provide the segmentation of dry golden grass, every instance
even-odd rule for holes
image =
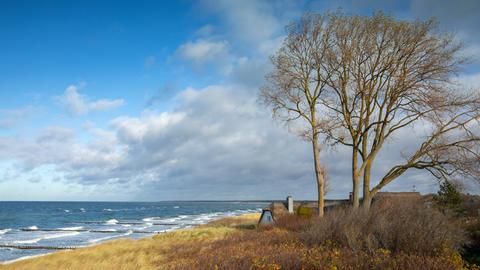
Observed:
[[[175,257],[175,253],[191,245],[207,244],[216,240],[224,239],[228,235],[240,232],[238,226],[254,226],[259,217],[259,214],[250,214],[244,216],[227,218],[223,220],[213,222],[210,224],[190,229],[176,231],[138,240],[126,239],[115,240],[94,246],[70,251],[63,251],[35,258],[15,262],[10,264],[0,265],[0,270],[8,269],[23,270],[96,270],[102,269],[109,270],[136,270],[165,269],[164,265],[169,264],[165,261]]]

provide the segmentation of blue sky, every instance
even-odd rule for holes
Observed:
[[[459,80],[470,86],[479,86],[480,70],[477,58],[480,51],[480,31],[477,26],[480,9],[478,1],[461,1],[457,2],[425,0],[398,1],[205,1],[2,1],[0,7],[0,200],[163,200],[186,199],[259,199],[282,198],[288,194],[307,199],[315,198],[315,183],[312,177],[310,148],[279,124],[274,122],[256,100],[258,90],[269,67],[268,58],[280,45],[284,35],[283,27],[304,12],[321,12],[341,8],[348,13],[368,14],[380,10],[402,19],[424,19],[434,16],[439,20],[441,29],[454,32],[465,44],[465,54],[473,61],[459,75]],[[332,181],[330,197],[345,197],[350,188],[347,153],[341,148],[325,153],[324,159],[329,169]],[[390,186],[391,190],[411,190],[413,185],[424,193],[436,189],[436,183],[426,175],[414,171]],[[382,161],[387,166],[398,157],[384,154]],[[400,142],[401,150],[408,149],[410,145]]]

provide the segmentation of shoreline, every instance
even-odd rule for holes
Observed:
[[[120,241],[127,240],[138,241],[146,239],[154,240],[155,236],[164,235],[181,231],[190,231],[194,230],[203,226],[209,226],[209,224],[214,224],[220,222],[224,220],[235,219],[239,219],[250,216],[255,215],[261,216],[258,211],[256,212],[248,213],[244,213],[236,215],[228,215],[220,217],[216,219],[209,220],[208,222],[191,225],[181,228],[172,228],[153,234],[149,234],[139,238],[131,238],[123,236],[119,236],[114,239],[107,240],[94,243],[76,248],[70,249],[61,249],[50,252],[39,254],[33,255],[29,255],[10,260],[0,261],[0,266],[8,266],[18,262],[23,262],[57,254],[68,253],[79,250],[83,250],[113,243]]]

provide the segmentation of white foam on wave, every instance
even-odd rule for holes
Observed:
[[[70,232],[66,233],[61,233],[49,235],[42,237],[42,239],[52,239],[65,237],[74,236],[80,234],[80,232]]]
[[[43,239],[41,238],[34,238],[36,239],[22,240],[13,241],[13,243],[20,244],[33,244],[38,242]]]
[[[2,235],[12,230],[8,228],[9,229],[1,229],[0,231],[0,235]]]
[[[109,208],[105,209],[102,210],[105,211],[112,212],[113,210]]]
[[[148,228],[153,226],[153,223],[147,223],[149,222],[145,223],[146,226],[138,228],[138,230],[144,230]]]
[[[69,227],[59,228],[59,230],[67,231],[71,231],[80,230],[84,228],[81,226],[76,226],[74,227]]]
[[[33,244],[37,243],[42,240],[52,239],[65,237],[74,236],[80,234],[80,232],[70,232],[66,233],[59,233],[47,235],[40,237],[32,239],[23,240],[19,240],[13,241],[13,243],[20,244]]]
[[[70,213],[70,210],[64,210],[64,212],[69,213]]]
[[[173,217],[175,218],[164,219],[160,221],[167,222],[175,222],[179,220],[181,218],[177,217]]]
[[[83,208],[78,209],[82,212],[86,212],[87,211]]]
[[[217,215],[209,214],[203,214],[198,217],[193,219],[194,221],[198,221],[202,222],[203,221],[207,221],[212,220],[214,216],[215,216]]]
[[[34,225],[35,226],[31,226],[26,229],[33,230],[38,230],[38,227]]]
[[[154,221],[160,219],[160,217],[149,217],[147,218],[143,218],[142,221],[149,222]]]
[[[176,209],[181,208],[179,206],[175,206],[172,208]]]
[[[78,234],[80,234],[80,232],[69,232],[65,233],[61,232],[63,233],[48,234],[41,237],[36,238],[32,239],[22,240],[13,241],[13,243],[18,244],[33,244],[37,243],[42,240],[52,239],[65,237],[74,236]]]
[[[100,238],[92,239],[88,240],[88,242],[93,244],[99,242],[104,241],[110,239],[116,238],[124,236],[127,236],[133,233],[132,229],[131,231],[130,229],[128,232],[124,234],[118,235],[109,236]]]
[[[105,222],[107,223],[105,224],[114,225],[118,223],[118,220],[115,219],[111,219]]]

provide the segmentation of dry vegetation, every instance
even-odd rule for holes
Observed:
[[[370,212],[354,211],[347,208],[327,212],[324,218],[307,219],[291,215],[278,219],[274,226],[256,228],[255,224],[260,216],[254,215],[223,219],[197,228],[158,235],[154,237],[140,240],[119,240],[84,249],[57,253],[0,267],[0,269],[150,269],[284,269],[465,269],[480,269],[465,262],[459,252],[462,245],[466,242],[465,232],[455,219],[451,219],[434,209],[417,202],[399,204],[390,202],[374,205]]]
[[[278,219],[274,227],[265,227],[254,230],[246,230],[240,233],[230,235],[207,246],[196,246],[190,245],[188,249],[181,249],[172,259],[169,268],[178,269],[348,269],[464,269],[469,266],[462,259],[458,251],[465,241],[464,229],[455,221],[437,211],[417,202],[399,204],[394,202],[376,205],[370,212],[352,211],[346,208],[327,213],[324,218],[306,219],[292,215]]]

